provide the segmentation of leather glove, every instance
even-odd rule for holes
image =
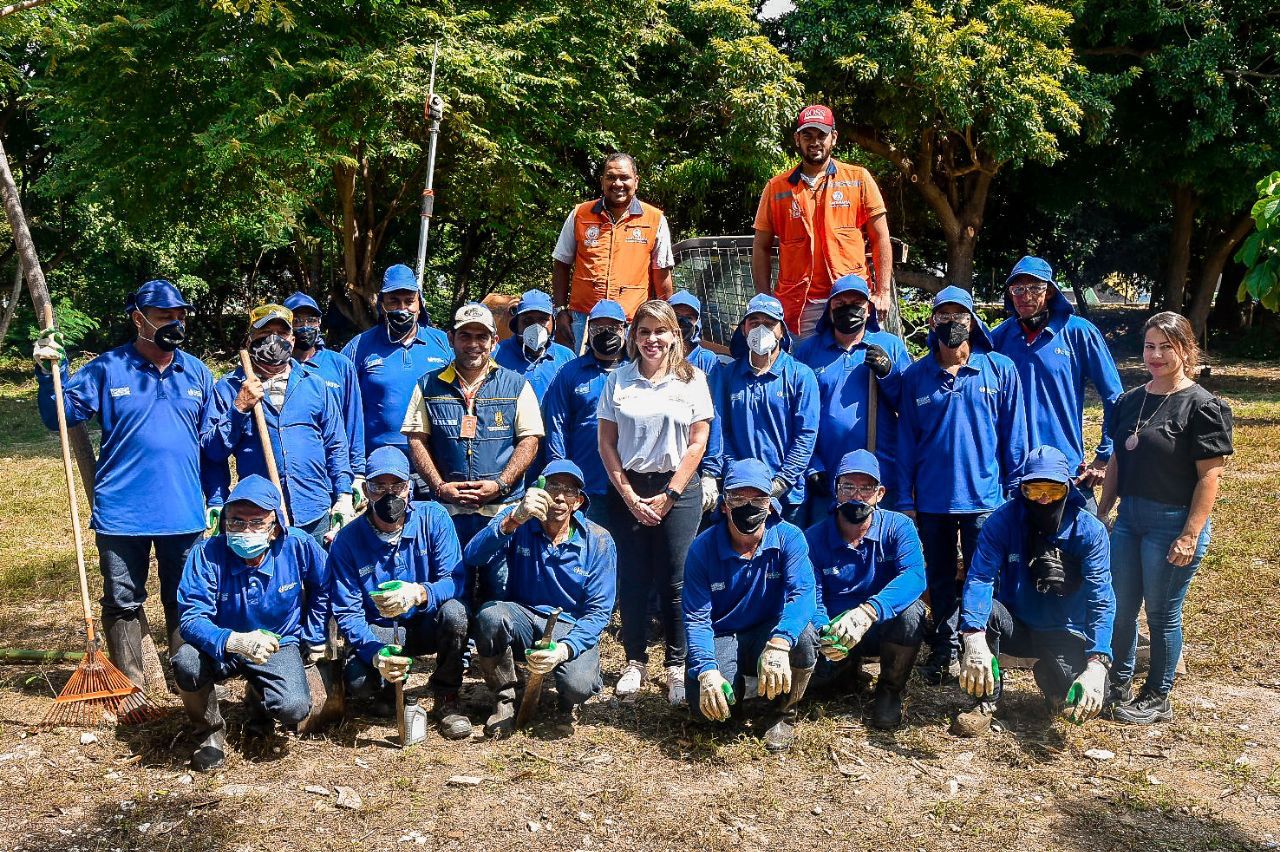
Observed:
[[[719,489],[717,481],[714,477],[707,475],[701,476],[702,496],[702,510],[704,514],[708,513],[714,510],[719,497]]]
[[[551,641],[546,648],[531,649],[526,651],[526,661],[530,672],[535,674],[544,675],[548,674],[561,664],[569,659],[569,648],[565,643]]]
[[[996,688],[996,678],[993,669],[993,655],[988,645],[985,630],[966,634],[963,638],[964,647],[959,678],[961,687],[969,694],[978,698],[994,695]]]
[[[767,698],[772,699],[791,690],[792,676],[790,661],[790,645],[785,640],[775,637],[769,640],[758,662],[758,694]]]
[[[53,327],[41,331],[33,347],[33,359],[37,368],[46,374],[50,374],[55,365],[65,360],[65,337]]]
[[[523,497],[514,510],[512,516],[517,524],[523,524],[531,518],[536,518],[541,521],[545,521],[548,512],[553,502],[550,496],[544,489],[536,487],[529,487]]]
[[[304,657],[304,661],[306,665],[313,665],[325,658],[327,650],[324,644],[310,645],[306,650]]]
[[[815,471],[808,474],[806,478],[806,491],[808,495],[821,498],[830,497],[831,495],[830,483],[826,471]]]
[[[1101,710],[1108,677],[1108,671],[1105,665],[1097,660],[1090,660],[1084,671],[1073,683],[1067,694],[1068,703],[1064,709],[1064,713],[1072,722],[1081,723],[1096,716]]]
[[[232,632],[226,641],[225,648],[226,652],[240,655],[252,663],[259,664],[265,663],[271,655],[279,651],[280,645],[278,637],[266,631],[258,630],[250,632]]]
[[[877,379],[884,379],[893,371],[893,363],[885,349],[874,343],[867,344],[865,356],[865,363]]]
[[[421,584],[404,581],[388,581],[371,593],[371,597],[380,614],[385,618],[396,618],[403,615],[413,608],[427,602],[428,596],[426,588]]]
[[[351,493],[343,493],[338,497],[331,510],[329,530],[325,537],[326,542],[331,542],[339,530],[356,518]]]
[[[383,647],[374,657],[375,668],[383,679],[390,683],[397,683],[407,678],[412,661],[410,657],[398,655],[401,650],[399,646],[388,645]]]
[[[205,514],[206,526],[205,533],[208,538],[218,534],[223,506],[207,506]]]
[[[699,707],[704,717],[717,721],[726,721],[730,716],[730,705],[737,703],[731,687],[718,670],[712,669],[702,673],[698,676],[699,686]]]
[[[848,652],[855,648],[868,630],[876,622],[874,610],[865,603],[847,611],[832,621],[827,627],[824,634],[834,640],[834,644],[840,645]]]
[[[367,501],[363,486],[365,482],[365,478],[361,476],[354,477],[352,487],[350,492],[353,508],[357,511],[361,509]]]
[[[770,498],[779,499],[791,490],[791,486],[780,478],[774,478],[772,481],[772,487],[770,493]]]

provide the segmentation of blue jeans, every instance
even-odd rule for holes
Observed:
[[[487,564],[477,569],[474,576],[469,576],[467,582],[469,603],[473,611],[486,602],[500,599],[505,596],[508,577],[508,565],[504,554],[500,550]],[[475,513],[460,513],[451,516],[459,541],[459,545],[464,551],[468,543],[491,521],[492,517]]]
[[[875,622],[867,631],[859,642],[842,661],[832,661],[819,656],[812,684],[819,686],[835,682],[853,665],[866,658],[879,657],[882,643],[918,648],[926,636],[926,608],[922,600],[917,600],[892,619]]]
[[[482,608],[476,618],[476,649],[482,657],[495,657],[510,647],[516,660],[522,660],[541,638],[546,624],[546,617],[519,603],[504,601],[493,601]],[[560,710],[565,710],[582,703],[602,690],[603,685],[598,646],[593,647],[559,665],[552,672],[558,694]],[[574,626],[561,619],[553,630],[553,639],[563,639]]]
[[[284,645],[263,664],[255,664],[236,654],[229,654],[224,662],[219,663],[190,644],[183,644],[174,655],[172,662],[175,680],[179,688],[188,692],[195,692],[212,683],[216,683],[237,676],[242,676],[261,694],[264,707],[268,715],[286,725],[295,725],[306,718],[311,709],[311,697],[298,644]]]
[[[585,333],[588,318],[588,314],[576,311],[570,311],[573,342],[571,347],[575,356],[581,353],[583,337]]]
[[[938,514],[921,512],[916,516],[926,565],[926,577],[934,626],[930,639],[930,663],[945,666],[958,657],[959,641],[957,633],[960,583],[957,579],[957,536],[960,542],[960,557],[967,572],[977,543],[978,533],[991,512],[951,514]]]
[[[771,620],[737,633],[714,637],[716,667],[726,681],[730,683],[738,701],[731,709],[736,713],[740,710],[743,701],[754,696],[745,695],[745,677],[756,675],[759,659],[776,626],[775,622]],[[817,632],[809,624],[790,651],[790,663],[792,671],[815,668],[817,657]],[[688,703],[695,718],[703,719],[698,696],[701,685],[691,671],[686,669],[686,692],[690,699]],[[786,702],[788,694],[773,699],[779,706]]]
[[[305,524],[295,522],[292,526],[305,532],[313,538],[322,548],[327,549],[327,545],[324,538],[327,533],[330,526],[330,514],[326,513],[315,520]]]
[[[149,569],[151,549],[154,545],[157,564],[161,599],[164,611],[167,636],[172,637],[178,625],[176,594],[188,553],[192,547],[204,535],[203,530],[192,533],[162,536],[123,536],[97,532],[96,538],[103,581],[102,612],[104,620],[135,618],[148,596],[146,585]]]
[[[1137,497],[1126,497],[1121,500],[1119,514],[1110,538],[1112,579],[1117,605],[1113,645],[1115,656],[1111,679],[1116,683],[1126,683],[1133,678],[1137,643],[1137,617],[1140,606],[1145,602],[1151,641],[1151,658],[1145,691],[1166,696],[1173,685],[1176,666],[1182,650],[1182,606],[1192,579],[1208,547],[1211,535],[1211,521],[1201,531],[1191,563],[1183,567],[1173,566],[1166,559],[1169,548],[1181,533],[1190,507],[1172,505]]]
[[[467,644],[468,614],[461,600],[446,600],[435,612],[419,612],[411,619],[400,622],[397,629],[370,624],[370,630],[379,641],[400,645],[407,656],[416,657],[437,653],[437,665],[428,682],[429,688],[438,693],[459,692],[463,678],[463,653]],[[378,689],[386,685],[375,667],[352,654],[348,659],[344,669],[344,680],[353,698],[368,698]]]

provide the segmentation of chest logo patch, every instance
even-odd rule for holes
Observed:
[[[850,201],[846,199],[844,192],[840,190],[835,190],[832,194],[831,206],[834,208],[841,207],[850,207]]]
[[[585,232],[584,239],[587,246],[593,247],[597,244],[601,231],[599,225],[590,225]]]
[[[710,586],[710,590],[713,592],[720,592],[725,590],[726,586],[725,582],[713,582]]]
[[[187,390],[187,395],[193,398],[203,400],[203,393],[199,389],[195,388],[191,388]]]
[[[503,412],[499,410],[494,413],[494,426],[498,428],[505,428],[507,424]]]
[[[929,404],[931,402],[931,398],[927,396],[916,398],[915,403],[917,406],[921,406]]]
[[[632,243],[647,243],[642,228],[636,227],[630,230],[627,242]]]
[[[131,389],[127,385],[122,387],[116,387],[110,388],[109,393],[112,398],[119,398],[129,396],[131,395]]]
[[[283,585],[277,591],[282,594],[291,590],[292,590],[298,586],[298,582],[294,582]]]
[[[582,384],[574,388],[574,393],[578,395],[588,395],[591,390],[590,384]]]
[[[802,218],[802,211],[797,201],[793,197],[790,208],[790,218],[795,219]]]

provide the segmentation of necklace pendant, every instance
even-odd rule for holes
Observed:
[[[1139,441],[1137,433],[1136,432],[1128,437],[1125,442],[1125,448],[1129,451],[1133,451],[1138,447]]]

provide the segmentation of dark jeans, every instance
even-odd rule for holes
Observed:
[[[330,514],[326,513],[315,520],[305,524],[295,522],[292,526],[307,533],[323,548],[328,548],[324,538],[328,531],[330,526]]]
[[[640,524],[615,490],[611,489],[607,497],[610,530],[616,543],[619,611],[621,615],[621,639],[627,659],[647,663],[648,602],[651,588],[657,587],[665,641],[664,666],[684,666],[687,646],[683,622],[682,603],[683,575],[685,558],[702,518],[702,493],[700,479],[694,477],[660,524],[652,527]],[[632,487],[641,498],[660,494],[671,480],[671,474],[641,474],[628,471],[626,475]]]
[[[738,633],[714,637],[714,649],[717,670],[731,686],[738,701],[731,708],[735,713],[740,712],[743,701],[756,696],[745,694],[745,677],[756,676],[759,659],[776,626],[771,620]],[[814,669],[817,659],[817,632],[808,624],[789,654],[793,677],[796,670]],[[703,719],[698,697],[700,688],[697,678],[686,670],[686,693],[690,697],[688,703],[695,718]],[[773,699],[778,706],[786,703],[789,693]]]
[[[146,581],[148,576],[151,550],[154,545],[158,569],[160,592],[166,623],[166,635],[172,637],[178,625],[176,596],[186,559],[191,547],[204,536],[202,531],[178,535],[156,536],[123,536],[96,532],[96,541],[99,552],[100,568],[104,582],[101,602],[103,619],[133,619],[147,599]]]
[[[434,613],[416,613],[413,618],[399,623],[397,630],[372,624],[369,628],[376,638],[388,644],[401,644],[405,656],[418,657],[433,653],[437,653],[437,665],[428,682],[429,688],[438,693],[458,692],[461,688],[463,675],[463,654],[467,639],[468,617],[465,606],[458,600],[452,599],[443,603]],[[386,685],[375,667],[353,654],[347,661],[344,671],[344,680],[353,698],[367,698]]]
[[[1033,669],[1034,678],[1047,699],[1057,702],[1064,701],[1071,684],[1086,668],[1086,640],[1065,630],[1034,630],[1017,618],[997,599],[993,604],[987,627],[988,646],[996,657],[1002,652],[1010,655],[1037,659]],[[996,698],[1000,698],[1002,686],[997,684]]]
[[[831,661],[819,656],[813,679],[814,685],[824,685],[836,681],[852,666],[864,659],[878,657],[883,643],[912,647],[917,647],[923,642],[927,632],[926,608],[922,600],[917,600],[894,618],[884,621],[878,621],[869,628],[860,641],[842,661]]]
[[[516,660],[520,662],[542,637],[546,624],[546,617],[519,603],[504,601],[496,601],[485,605],[476,616],[476,650],[482,657],[495,657],[510,647]],[[559,698],[559,709],[565,710],[582,703],[602,690],[603,685],[598,646],[592,648],[559,665],[552,673]],[[558,622],[553,632],[553,639],[561,639],[571,631],[574,626],[562,620]]]
[[[957,631],[959,597],[961,585],[957,578],[957,536],[960,541],[960,555],[965,571],[969,567],[976,545],[979,531],[990,513],[935,514],[921,512],[916,516],[926,565],[926,576],[933,622],[933,628],[929,641],[931,647],[930,662],[944,666],[958,656],[959,642]]]
[[[1140,606],[1145,602],[1152,655],[1145,689],[1155,694],[1167,695],[1173,685],[1176,667],[1182,650],[1182,607],[1191,582],[1208,547],[1211,535],[1211,521],[1202,529],[1191,563],[1181,568],[1167,562],[1168,549],[1181,533],[1189,508],[1135,497],[1121,499],[1119,515],[1110,536],[1112,578],[1117,607],[1113,644],[1115,660],[1112,676],[1113,682],[1122,683],[1132,680],[1137,646],[1137,617]]]
[[[284,645],[263,664],[255,664],[236,654],[228,654],[224,662],[219,663],[190,644],[184,644],[175,654],[172,661],[175,680],[179,688],[192,693],[212,683],[217,683],[232,677],[242,676],[261,694],[264,707],[268,715],[286,725],[297,724],[307,717],[311,707],[311,697],[298,644]]]
[[[468,576],[467,585],[469,602],[473,611],[478,609],[483,603],[494,600],[498,600],[505,596],[508,578],[508,565],[505,557],[500,550],[489,563],[475,571],[474,575]],[[491,516],[472,513],[451,515],[460,546],[464,550],[469,542],[492,520]]]

